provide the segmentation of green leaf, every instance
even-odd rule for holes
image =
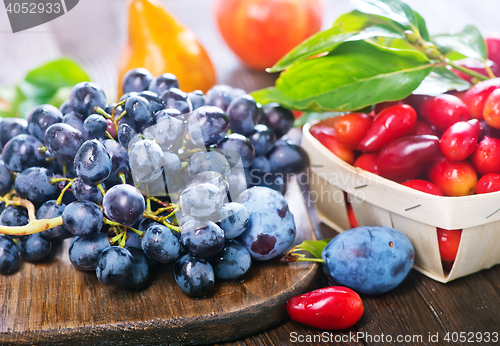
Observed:
[[[433,36],[433,42],[437,45],[438,49],[444,53],[447,53],[451,51],[457,52],[467,57],[473,58],[482,61],[487,60],[487,50],[485,42],[479,30],[474,25],[467,25],[462,31],[456,34],[446,34]]]
[[[301,127],[305,125],[307,123],[312,121],[319,120],[319,121],[338,116],[344,115],[346,113],[342,112],[307,112],[303,114],[303,115],[296,119],[294,123],[294,127]]]
[[[32,98],[41,102],[48,102],[60,88],[67,87],[71,87],[80,82],[91,80],[84,70],[74,61],[68,58],[63,58],[45,64],[31,71],[26,75],[25,79],[20,85],[21,90],[28,98]]]
[[[468,89],[472,86],[468,82],[462,79],[457,76],[451,71],[445,67],[437,67],[425,78],[417,89],[413,91],[413,94],[418,94],[436,96],[444,93],[451,90],[463,91]]]
[[[306,111],[347,111],[356,110],[379,102],[399,100],[409,95],[433,69],[433,65],[422,55],[413,51],[383,48],[364,41],[342,43],[332,54],[315,59],[303,61],[293,65],[281,74],[276,83],[276,87],[256,91],[252,94],[256,101],[265,104],[271,102],[277,102],[286,107]]]
[[[417,18],[414,11],[405,3],[399,0],[350,0],[357,9],[361,12],[381,16],[392,20],[402,25],[408,29],[412,29],[412,27],[418,27]]]
[[[59,107],[64,93],[67,95],[68,88],[72,87],[77,83],[91,80],[86,72],[74,61],[68,58],[64,58],[51,61],[28,72],[25,78],[15,87],[16,93],[14,98],[10,101],[10,109],[6,111],[0,111],[1,117],[27,117],[30,111],[35,107],[39,105],[49,103]],[[0,90],[0,99],[4,94]]]
[[[427,29],[425,20],[423,18],[420,14],[415,11],[414,10],[414,14],[416,19],[416,24],[421,37],[422,37],[423,40],[427,41],[427,42],[431,40],[430,36]]]
[[[272,68],[268,69],[268,72],[276,72],[284,70],[294,63],[307,59],[319,54],[332,51],[342,43],[348,41],[352,41],[363,40],[376,37],[399,38],[404,39],[403,35],[388,24],[382,23],[375,24],[365,29],[360,29],[355,31],[345,32],[341,24],[337,24],[333,27],[324,31],[317,33],[299,45],[291,51],[284,57],[277,62]]]
[[[331,239],[326,239],[324,240],[319,240],[315,241],[307,240],[298,245],[297,248],[301,250],[302,251],[306,251],[310,253],[313,257],[320,259],[322,259],[322,253],[323,249],[327,246]]]
[[[346,39],[356,35],[359,32],[351,32],[345,33],[338,25],[321,32],[319,32],[300,44],[281,59],[272,67],[267,72],[276,72],[281,71],[288,67],[297,61],[304,60],[318,54],[331,51],[338,45],[345,41]]]

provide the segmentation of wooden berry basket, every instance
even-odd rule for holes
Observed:
[[[415,269],[434,280],[445,283],[460,277],[468,275],[493,266],[500,263],[500,192],[462,197],[443,197],[427,194],[410,188],[350,165],[339,158],[322,145],[309,131],[314,122],[305,125],[303,129],[302,146],[310,156],[310,173],[311,200],[316,201],[319,217],[325,223],[340,232],[350,228],[346,208],[345,195],[349,200],[359,225],[376,225],[394,227],[408,236],[415,248]],[[436,227],[447,229],[462,229],[461,241],[455,262],[450,272],[444,272],[440,257]]]

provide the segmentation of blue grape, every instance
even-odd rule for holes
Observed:
[[[26,119],[18,118],[2,118],[0,126],[0,142],[3,147],[11,138],[12,138],[20,134],[29,134],[28,129],[28,124]]]
[[[91,137],[96,138],[102,137],[104,136],[106,131],[107,131],[107,124],[106,120],[103,115],[97,114],[91,114],[85,119],[84,123],[84,127],[87,131]]]
[[[131,247],[141,249],[141,245],[142,237],[133,231],[127,231],[127,235],[126,239],[125,246],[130,248]]]
[[[119,100],[119,102],[121,102],[125,101],[129,98],[133,96],[138,96],[139,93],[137,92],[131,92],[123,94]]]
[[[193,112],[188,121],[188,127],[187,129],[193,144],[200,146],[204,146],[208,147],[211,145],[216,144],[224,138],[229,128],[230,121],[228,117],[220,108],[211,106],[204,106],[197,109]]]
[[[137,136],[137,134],[133,126],[131,126],[125,123],[121,123],[123,124],[120,124],[118,129],[117,136],[118,141],[124,148],[128,149],[130,141],[135,137]]]
[[[37,204],[53,198],[57,190],[57,186],[51,183],[51,178],[53,177],[53,173],[46,168],[36,167],[31,167],[21,172],[16,178],[14,182],[14,188],[19,196],[29,200]]]
[[[98,205],[89,201],[78,201],[68,204],[62,213],[63,225],[68,231],[74,235],[81,236],[87,236],[100,231],[103,225],[103,213]]]
[[[36,212],[36,217],[38,220],[45,219],[50,219],[58,217],[62,215],[64,210],[66,206],[65,204],[60,204],[62,205],[57,204],[55,200],[47,200]],[[61,225],[41,232],[40,235],[45,238],[50,239],[59,237],[66,232],[65,226]]]
[[[238,239],[245,247],[249,252],[253,259],[262,261],[271,259],[280,255],[291,246],[295,237],[295,225],[294,218],[289,210],[287,202],[280,193],[271,189],[264,187],[253,187],[241,193],[236,201],[246,207],[250,215],[250,220],[246,230]]]
[[[276,137],[273,131],[265,125],[258,124],[254,128],[254,130],[248,137],[254,148],[256,156],[261,156],[266,154],[272,149],[274,144],[276,140]]]
[[[198,174],[202,172],[209,171],[213,171],[223,175],[230,171],[230,166],[228,160],[220,153],[216,151],[209,151],[207,152],[201,151],[192,155],[189,160],[187,168],[189,175],[193,177]]]
[[[62,122],[71,126],[77,130],[80,131],[83,139],[85,141],[89,139],[89,134],[87,130],[85,129],[84,125],[84,121],[83,117],[79,114],[75,112],[69,112],[63,116],[63,120]]]
[[[7,142],[3,148],[2,154],[2,158],[7,169],[14,172],[20,172],[28,168],[35,166],[43,166],[47,157],[45,154],[40,152],[39,148],[43,147],[43,143],[32,135],[21,134],[14,137]]]
[[[189,187],[204,183],[209,183],[217,187],[220,191],[223,196],[227,195],[228,187],[228,183],[225,177],[219,173],[214,171],[206,171],[199,173],[193,177],[188,186]]]
[[[227,85],[220,84],[214,86],[207,92],[206,97],[206,105],[215,106],[221,109],[225,112],[231,102],[235,97],[233,88]]]
[[[8,238],[9,237],[0,236],[0,274],[8,274],[13,272],[18,269],[19,263],[19,257],[18,248],[16,244],[13,240]]]
[[[276,138],[280,138],[288,132],[293,126],[294,120],[295,120],[292,112],[276,103],[270,103],[263,106],[263,110],[265,114],[266,118],[266,125],[276,134]]]
[[[352,229],[341,233],[332,239],[323,250],[322,255],[328,274],[341,285],[346,286],[362,294],[381,294],[392,290],[402,282],[408,274],[414,262],[414,249],[410,241],[404,234],[393,228],[374,226],[366,226]]]
[[[94,139],[85,141],[80,147],[77,152],[74,159],[74,165],[76,173],[81,179],[91,183],[97,183],[108,178],[112,169],[112,162],[109,154],[99,140]]]
[[[228,196],[231,201],[235,200],[243,191],[247,189],[247,182],[245,174],[243,169],[232,169],[230,173],[227,177],[228,187],[229,185],[228,192],[229,192]]]
[[[214,271],[211,265],[206,260],[197,258],[189,254],[186,254],[177,260],[174,266],[174,278],[179,287],[187,294],[194,297],[204,297],[211,291],[214,285]]]
[[[286,141],[281,140],[276,142],[275,146],[273,148],[268,154],[267,156],[271,165],[271,172],[277,174],[296,174],[306,169],[309,165],[309,157],[302,147]]]
[[[21,257],[25,260],[29,262],[37,262],[47,258],[50,254],[52,247],[52,242],[37,233],[19,238],[19,252]]]
[[[170,73],[165,73],[155,78],[150,84],[148,88],[148,90],[160,95],[164,92],[172,88],[179,88],[179,83],[177,78],[174,74]]]
[[[106,96],[104,92],[100,87],[93,83],[89,82],[82,82],[75,85],[72,89],[69,99],[70,104],[76,112],[80,114],[85,118],[94,112],[96,107],[105,108],[107,103],[106,100]]]
[[[251,267],[252,262],[250,254],[242,244],[235,240],[231,239],[226,241],[222,250],[209,261],[214,269],[215,277],[219,279],[226,281],[239,279],[248,272]]]
[[[256,180],[267,174],[271,173],[272,169],[270,161],[264,156],[257,156],[252,164],[249,168],[250,175],[252,179],[252,183]]]
[[[231,131],[234,133],[238,133],[240,134],[247,135],[253,132],[259,116],[259,111],[256,103],[252,96],[248,95],[245,95],[234,98],[227,108],[227,114],[229,118]]]
[[[212,221],[201,221],[194,219],[192,219],[183,224],[180,238],[180,242],[183,248],[189,253],[198,258],[207,258],[216,254],[223,248],[225,240],[224,231]]]
[[[181,253],[181,245],[176,235],[174,235],[172,230],[163,225],[155,223],[148,227],[142,237],[141,248],[148,257],[164,264],[172,262],[178,259]]]
[[[140,92],[148,89],[150,84],[154,78],[150,71],[144,68],[136,68],[130,70],[126,72],[122,80],[122,89],[123,93],[136,92]]]
[[[131,116],[136,122],[145,123],[150,123],[153,119],[153,112],[150,104],[148,100],[140,96],[133,95],[129,97],[126,101],[125,106],[125,110],[128,116]]]
[[[188,98],[188,94],[182,91],[177,88],[170,88],[159,95],[165,104],[167,108],[171,108],[179,110],[183,114],[189,113],[193,111],[191,103]]]
[[[159,178],[162,174],[163,160],[163,152],[160,146],[155,142],[151,140],[139,140],[129,147],[129,160],[131,173],[135,184],[154,181],[154,180]]]
[[[105,215],[111,220],[126,225],[131,225],[143,215],[146,206],[144,198],[140,191],[133,186],[126,184],[120,184],[114,186],[107,191],[103,199],[102,204]]]
[[[11,190],[13,182],[12,176],[10,171],[5,167],[5,163],[1,159],[0,162],[0,195],[3,195],[7,193]]]
[[[75,111],[73,107],[71,105],[69,100],[70,99],[66,100],[60,105],[59,109],[63,115],[63,116],[71,112],[73,112]]]
[[[27,212],[25,208],[20,207],[16,207],[12,205],[9,205],[1,212],[0,217],[0,224],[6,226],[22,226],[27,225],[29,221]]]
[[[188,93],[188,98],[190,101],[192,105],[193,111],[201,107],[206,105],[206,101],[205,96],[201,90],[196,90]]]
[[[220,190],[214,185],[208,183],[204,183],[189,187],[180,194],[180,205],[183,213],[196,217],[202,218],[207,217],[219,210],[222,204],[223,196]]]
[[[44,142],[51,155],[57,159],[64,162],[73,162],[75,156],[78,150],[83,143],[85,139],[83,135],[79,130],[68,124],[64,123],[58,123],[51,126],[46,130],[45,135]]]
[[[132,255],[128,249],[123,248],[116,246],[111,246],[102,251],[98,258],[98,261],[96,269],[96,276],[101,283],[108,285],[112,285],[117,284],[124,279],[131,273],[133,265],[133,259]]]
[[[253,146],[249,140],[244,136],[236,133],[232,133],[220,141],[217,145],[218,151],[225,155],[229,162],[231,166],[248,167],[252,164],[255,157],[255,154]]]
[[[76,178],[73,182],[72,187],[71,185],[72,192],[76,200],[83,201],[87,201],[99,204],[102,202],[103,197],[102,193],[95,184],[89,183],[80,178]]]
[[[119,175],[124,174],[127,179],[129,175],[129,162],[128,153],[125,147],[115,140],[108,139],[101,142],[105,149],[109,154],[111,158],[112,166],[110,175],[106,181],[115,182],[121,182]]]
[[[178,118],[180,121],[182,118],[182,114],[179,110],[171,108],[167,108],[159,111],[154,114],[154,122],[157,123],[163,118],[165,117],[169,117]]]
[[[98,258],[102,251],[111,246],[108,237],[103,233],[99,232],[88,236],[76,236],[72,241],[69,248],[69,259],[74,266],[80,270],[87,271],[92,271],[97,268]]]
[[[151,107],[153,114],[154,114],[164,109],[166,105],[164,103],[161,99],[156,93],[149,91],[143,91],[139,93],[138,92],[138,96],[145,98],[149,103]]]
[[[120,286],[130,290],[139,290],[144,287],[149,277],[149,268],[148,261],[146,256],[140,249],[132,247],[125,247],[131,254],[133,259],[131,272],[122,280],[119,283]]]
[[[239,203],[232,202],[222,206],[221,211],[222,218],[217,224],[223,229],[226,239],[232,239],[237,237],[243,233],[246,229],[249,223],[250,218],[250,214],[246,207]]]
[[[51,105],[40,105],[32,110],[28,117],[28,132],[33,136],[42,141],[44,141],[45,135],[45,131],[53,124],[62,122],[63,118],[61,111],[57,108]]]
[[[170,150],[175,144],[179,143],[183,139],[185,131],[185,126],[183,121],[168,115],[169,110],[163,110],[154,115],[159,117],[156,124],[149,127],[142,132],[147,137],[155,140],[161,148],[163,150]]]
[[[179,156],[171,152],[166,151],[163,153],[164,159],[164,164],[163,169],[166,176],[171,175],[178,172],[181,168],[182,163],[179,157]]]

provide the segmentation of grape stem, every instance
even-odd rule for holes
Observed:
[[[60,194],[56,201],[57,206],[62,204],[62,200],[66,191],[70,188],[73,183],[74,179],[72,181],[71,179],[63,189],[62,189]]]
[[[52,219],[43,219],[37,220],[35,216],[35,207],[30,201],[16,197],[9,199],[10,196],[6,196],[4,197],[0,197],[0,200],[7,205],[11,204],[14,205],[21,206],[27,209],[29,218],[29,224],[22,226],[6,226],[0,225],[0,233],[5,234],[12,235],[16,235],[20,236],[33,234],[37,233],[59,226],[63,224],[62,216],[57,217]]]
[[[307,256],[299,252],[308,250],[303,249],[300,244],[296,246],[295,246],[285,255],[281,258],[282,263],[283,262],[287,262],[287,263],[299,261],[304,262],[311,262],[324,263],[324,259],[305,257]]]
[[[121,171],[118,175],[120,179],[122,184],[126,184],[126,177],[124,173],[122,172]]]

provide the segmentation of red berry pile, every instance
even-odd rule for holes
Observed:
[[[451,92],[437,96],[411,95],[403,100],[377,104],[369,114],[355,112],[322,121],[311,128],[311,134],[339,158],[354,166],[420,191],[439,196],[463,196],[500,191],[500,77],[477,83],[464,93]],[[461,230],[440,230],[438,235],[439,244],[443,262],[448,265],[454,261],[460,241]],[[350,215],[351,223],[355,224],[355,218]]]

